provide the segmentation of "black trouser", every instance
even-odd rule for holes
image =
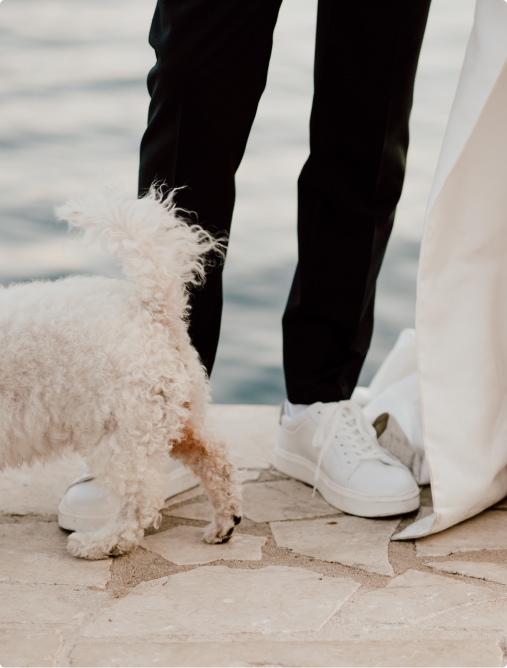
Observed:
[[[289,400],[296,404],[347,399],[353,391],[371,341],[375,286],[403,184],[408,143],[408,126],[416,67],[431,0],[319,0],[315,66],[315,90],[310,126],[311,153],[299,177],[298,214],[299,260],[283,321],[284,365]],[[148,126],[141,145],[139,192],[144,193],[154,181],[163,181],[168,187],[188,186],[177,193],[177,205],[197,213],[200,224],[215,234],[229,232],[235,199],[234,173],[238,169],[266,80],[273,33],[281,0],[158,0],[149,39],[156,52],[158,62],[147,77],[151,100]],[[222,268],[217,265],[209,273],[204,288],[193,291],[190,336],[210,374],[218,345],[222,305]]]

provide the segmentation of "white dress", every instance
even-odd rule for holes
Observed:
[[[415,446],[425,450],[428,482],[431,477],[434,513],[405,529],[397,538],[413,538],[441,531],[480,512],[507,495],[507,0],[477,0],[475,19],[429,202],[419,270],[416,326],[417,347],[413,331],[405,331],[393,352],[364,398],[368,403],[365,410],[374,419],[374,413],[388,411],[394,414]]]

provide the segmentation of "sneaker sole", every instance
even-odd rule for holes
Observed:
[[[365,497],[336,485],[321,470],[316,488],[325,500],[334,507],[349,514],[364,517],[384,517],[408,513],[418,509],[420,504],[420,494],[418,490],[402,496],[390,497]],[[316,466],[304,458],[284,451],[277,445],[275,449],[275,467],[281,472],[291,477],[313,486]]]
[[[107,515],[97,516],[80,516],[67,512],[61,501],[58,510],[58,523],[61,528],[70,531],[95,531],[101,528],[114,518],[116,513],[111,513]],[[199,479],[191,472],[182,468],[168,476],[169,480],[166,492],[166,499],[170,498],[191,489],[200,483]]]

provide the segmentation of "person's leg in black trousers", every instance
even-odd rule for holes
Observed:
[[[299,178],[298,225],[299,261],[283,320],[284,364],[288,397],[280,423],[275,453],[275,466],[282,472],[314,486],[330,504],[345,512],[370,518],[408,513],[418,508],[420,500],[419,489],[409,470],[379,446],[375,431],[356,402],[349,401],[368,350],[372,334],[375,285],[394,220],[395,209],[401,193],[408,142],[408,122],[412,102],[413,86],[430,0],[362,0],[358,2],[319,0],[315,71],[315,90],[310,129],[311,154]]]
[[[310,130],[311,154],[299,178],[299,262],[284,318],[284,363],[289,401],[299,404],[336,401],[349,398],[355,386],[369,346],[372,334],[375,285],[394,220],[395,209],[402,190],[408,141],[408,123],[412,102],[413,86],[430,0],[362,0],[358,2],[319,0],[315,70],[315,91]]]
[[[177,205],[197,214],[196,222],[217,236],[229,233],[235,198],[235,174],[240,164],[259,101],[265,86],[272,45],[272,37],[281,0],[158,0],[150,33],[150,43],[156,51],[157,63],[148,76],[148,86],[151,97],[148,126],[141,144],[139,194],[146,192],[154,181],[164,182],[168,188],[187,186],[177,193]],[[210,375],[212,369],[219,338],[222,304],[222,267],[218,263],[207,275],[205,286],[193,292],[190,325],[190,337]]]

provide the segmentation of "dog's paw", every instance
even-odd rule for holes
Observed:
[[[103,531],[98,532],[80,532],[71,534],[67,541],[67,548],[70,554],[74,556],[86,559],[95,560],[105,559],[109,557],[122,555],[127,553],[137,547],[139,541],[135,538],[112,534],[104,535]]]
[[[231,539],[234,529],[241,521],[242,510],[241,495],[241,488],[232,486],[228,495],[221,503],[217,502],[215,506],[215,515],[212,523],[205,529],[204,540],[209,543],[214,544],[226,543]]]
[[[204,535],[204,539],[207,543],[214,544],[220,544],[228,542],[232,536],[235,526],[241,522],[241,517],[236,515],[217,518],[205,529]]]
[[[94,560],[107,559],[110,555],[110,551],[106,550],[102,545],[94,539],[92,533],[78,532],[80,533],[72,533],[67,540],[67,551],[73,556],[86,559]]]

